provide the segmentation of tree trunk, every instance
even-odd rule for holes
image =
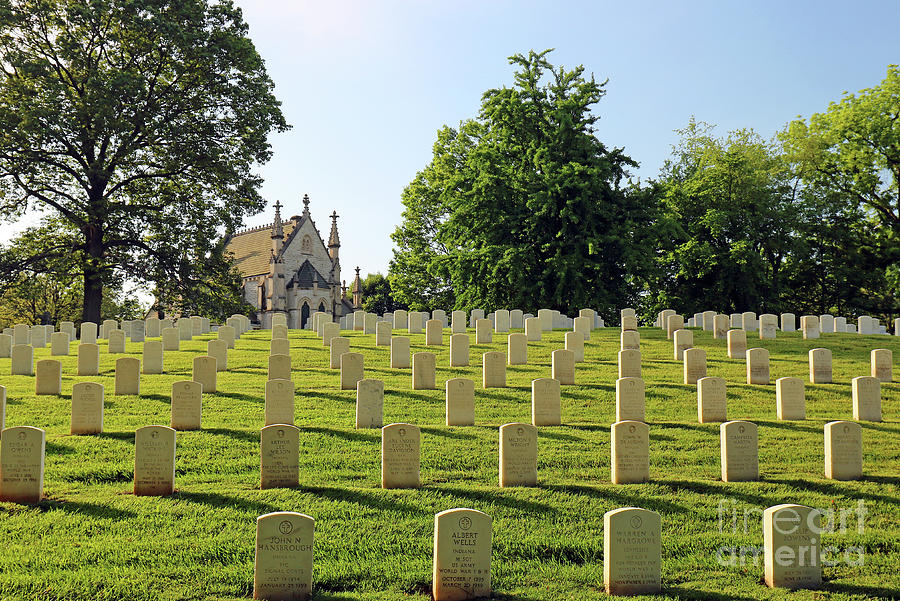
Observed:
[[[101,320],[101,310],[103,290],[103,274],[102,269],[103,259],[102,228],[96,224],[88,224],[84,230],[87,257],[84,266],[84,291],[82,321],[100,324]]]

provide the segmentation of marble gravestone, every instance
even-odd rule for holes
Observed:
[[[697,381],[707,375],[706,353],[705,349],[696,348],[692,348],[683,350],[683,372],[684,384],[688,385],[697,383]]]
[[[474,381],[466,378],[453,378],[447,380],[445,384],[446,404],[446,426],[474,426]]]
[[[140,395],[140,360],[134,357],[121,357],[115,361],[115,396],[128,395]]]
[[[527,346],[527,336],[523,333],[512,333],[508,335],[507,347],[508,365],[526,365],[528,361]]]
[[[436,354],[425,352],[418,352],[413,355],[412,362],[412,390],[423,390],[434,389],[436,386]]]
[[[816,348],[810,350],[808,354],[809,360],[809,374],[810,382],[814,384],[828,383],[832,383],[832,354],[830,350],[826,348]]]
[[[881,399],[881,383],[879,379],[871,376],[860,376],[852,379],[851,384],[853,415],[853,419],[859,421],[882,422]]]
[[[299,429],[293,425],[282,423],[264,426],[260,431],[260,489],[283,488],[290,488],[299,486]]]
[[[461,367],[469,365],[469,354],[470,340],[468,334],[464,333],[459,333],[450,335],[450,367]]]
[[[284,424],[293,425],[294,419],[294,383],[290,380],[268,380],[265,385],[265,425]]]
[[[110,330],[108,338],[108,353],[113,354],[121,354],[125,353],[126,347],[126,336],[124,330]]]
[[[522,486],[537,486],[537,428],[531,424],[519,423],[508,423],[499,428],[499,487]]]
[[[684,351],[693,347],[693,331],[686,329],[680,329],[675,331],[673,335],[674,359],[678,361],[684,361]]]
[[[382,427],[382,435],[381,456],[382,488],[388,489],[399,488],[417,488],[421,485],[420,476],[420,429],[414,425],[403,423],[397,423]]]
[[[407,337],[392,337],[390,347],[390,368],[410,368],[411,364],[410,349],[410,339]]]
[[[491,596],[491,536],[492,522],[491,517],[480,511],[464,508],[456,508],[441,512],[435,515],[432,596],[434,601],[457,601],[484,598]]]
[[[162,331],[162,340],[164,351],[176,351],[180,350],[180,340],[178,330],[174,328],[164,328]]]
[[[506,388],[506,369],[507,359],[505,353],[498,351],[491,351],[483,354],[482,360],[483,382],[483,388]]]
[[[257,524],[254,569],[253,599],[276,601],[304,601],[310,598],[312,593],[314,529],[315,520],[307,515],[294,512],[273,512],[257,517]]]
[[[35,395],[60,395],[62,390],[62,367],[60,361],[51,359],[43,359],[36,362]]]
[[[151,374],[155,375],[162,374],[164,370],[164,364],[163,359],[164,355],[162,342],[153,340],[143,342],[142,357],[142,369],[144,374]]]
[[[25,375],[30,376],[34,375],[33,348],[29,345],[13,345],[11,353],[10,375]]]
[[[542,325],[538,317],[525,318],[525,334],[528,341],[541,341],[542,337]]]
[[[764,581],[769,587],[795,589],[818,588],[822,583],[821,544],[821,514],[819,510],[800,505],[790,504],[783,504],[767,508],[763,513]]]
[[[753,384],[768,385],[770,382],[769,353],[767,349],[761,348],[753,348],[746,351],[747,384]]]
[[[759,479],[758,453],[758,430],[756,424],[745,421],[730,421],[720,424],[720,442],[721,478],[723,482],[748,481],[754,481]]]
[[[537,426],[556,426],[561,425],[561,388],[559,380],[551,378],[540,378],[532,380],[532,425]]]
[[[871,376],[876,378],[881,382],[893,382],[893,362],[892,351],[888,349],[874,349],[870,352]]]
[[[340,369],[341,356],[346,353],[350,353],[349,338],[336,336],[331,339],[329,351],[329,365],[330,369]]]
[[[723,422],[727,421],[727,411],[726,382],[724,378],[716,377],[704,377],[697,381],[698,405],[698,423]]]
[[[443,325],[441,321],[436,319],[431,319],[426,322],[425,327],[425,342],[426,346],[443,346]]]
[[[634,330],[623,330],[620,334],[620,350],[640,350],[640,335],[638,331]]]
[[[805,406],[805,383],[801,378],[793,377],[783,377],[776,380],[776,412],[778,420],[805,420],[806,413]]]
[[[291,359],[289,355],[281,354],[283,355],[270,355],[268,358],[268,380],[279,379],[292,380],[292,370]]]
[[[194,357],[193,362],[193,371],[192,380],[201,384],[203,394],[215,393],[217,390],[217,362],[215,358],[207,355]]]
[[[0,501],[18,503],[37,503],[42,500],[45,457],[45,430],[29,426],[16,426],[3,429],[0,435]]]
[[[51,356],[64,356],[69,355],[70,345],[70,338],[68,333],[64,332],[56,332],[51,335]]]
[[[99,374],[99,346],[95,343],[82,343],[78,345],[77,368],[77,375],[82,376],[95,376]]]
[[[614,422],[611,426],[611,481],[615,484],[637,483],[649,480],[649,429],[646,423],[630,420]]]
[[[585,341],[581,333],[577,332],[567,332],[565,335],[565,350],[571,351],[574,355],[574,361],[577,363],[584,361],[584,345]]]
[[[197,430],[201,428],[202,405],[202,387],[199,382],[185,380],[172,383],[171,392],[171,416],[170,427],[175,430]]]
[[[70,431],[71,435],[85,435],[101,433],[103,429],[104,401],[104,388],[101,384],[90,382],[78,382],[73,385],[72,391]]]
[[[358,382],[364,378],[364,356],[360,353],[347,352],[340,356],[340,389],[345,390],[356,390]],[[333,341],[333,345],[336,339]]]
[[[362,379],[357,382],[356,415],[355,427],[359,429],[370,428],[381,428],[383,424],[384,384],[382,380],[370,379]]]
[[[634,377],[638,378],[642,377],[641,370],[641,352],[638,350],[621,350],[618,354],[618,378],[630,377]]]
[[[558,349],[551,352],[551,377],[557,380],[563,385],[575,385],[575,359],[573,351],[562,349]]]
[[[221,340],[216,339],[207,341],[207,355],[213,357],[216,361],[216,370],[220,372],[228,370],[228,352],[227,343]],[[286,339],[276,339],[277,342],[286,342]]]
[[[862,429],[859,423],[848,421],[833,421],[824,425],[824,433],[825,477],[829,479],[842,480],[855,480],[862,478]]]
[[[616,421],[645,421],[645,385],[643,379],[636,377],[624,377],[616,380]]]
[[[476,331],[476,337],[475,344],[492,344],[492,328],[490,320],[486,319],[479,319],[476,323],[475,327]]]
[[[169,427],[157,425],[139,427],[135,433],[135,451],[134,492],[135,496],[163,496],[172,494],[174,490],[175,460],[176,450],[176,431]]]
[[[604,514],[604,582],[605,592],[609,595],[652,595],[661,592],[661,522],[659,513],[631,506],[610,511]]]
[[[270,348],[269,355],[290,355],[290,341],[286,338],[273,338],[270,343]],[[227,344],[223,341],[218,340],[214,341],[210,341],[208,345],[214,342],[219,344],[227,349]]]
[[[727,353],[729,358],[734,359],[745,359],[747,350],[746,333],[743,329],[732,329],[727,332]]]

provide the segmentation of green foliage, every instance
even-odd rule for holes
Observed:
[[[840,301],[859,310],[889,318],[900,314],[900,288],[897,281],[897,266],[900,262],[900,119],[900,69],[895,65],[889,65],[886,78],[877,86],[862,90],[857,94],[845,94],[841,101],[830,104],[826,112],[813,114],[809,119],[794,119],[780,134],[787,158],[794,166],[806,194],[831,207],[822,211],[825,236],[839,252],[831,266],[836,274],[849,276],[845,286],[849,290]],[[826,217],[840,213],[839,219],[829,221]],[[810,232],[814,246],[817,236]]]
[[[40,226],[28,228],[5,246],[0,246],[0,328],[19,323],[35,324],[45,322],[58,325],[61,320],[80,322],[83,306],[83,275],[74,256],[65,252],[73,243],[74,234],[68,229],[65,221],[49,218]],[[145,311],[135,296],[125,291],[125,281],[114,271],[105,283],[107,290],[101,306],[102,319],[129,319],[142,318]]]
[[[449,347],[425,347],[423,334],[411,334],[412,350],[437,353],[437,389],[410,390],[410,370],[389,368],[389,348],[374,346],[374,335],[348,331],[352,349],[364,354],[367,373],[385,381],[384,423],[409,422],[421,427],[421,489],[380,489],[380,431],[354,428],[356,390],[340,390],[338,371],[327,369],[329,349],[311,332],[289,331],[297,397],[293,422],[300,428],[300,487],[259,491],[259,431],[263,424],[270,332],[248,331],[229,353],[229,370],[218,374],[217,393],[204,393],[202,430],[177,432],[175,494],[168,497],[133,496],[134,430],[147,424],[169,424],[172,383],[191,378],[192,362],[214,335],[199,336],[166,353],[166,374],[141,377],[141,396],[113,396],[115,356],[101,339],[99,376],[76,377],[76,353],[62,358],[63,396],[34,396],[34,377],[5,375],[8,426],[30,425],[46,429],[45,501],[31,506],[0,502],[0,598],[11,601],[47,599],[123,601],[246,600],[252,595],[255,518],[271,511],[299,511],[316,518],[313,599],[351,601],[429,601],[434,513],[454,507],[471,507],[492,515],[492,598],[501,601],[603,600],[603,513],[628,505],[660,512],[663,592],[653,599],[828,601],[895,598],[900,586],[900,526],[897,521],[900,423],[900,387],[883,384],[884,423],[863,422],[864,478],[857,481],[828,480],[823,473],[822,427],[829,421],[850,418],[850,378],[868,373],[869,351],[877,344],[900,354],[900,338],[836,334],[805,342],[797,332],[757,342],[771,352],[772,377],[808,377],[808,349],[826,345],[834,350],[834,384],[806,384],[807,420],[788,422],[775,419],[773,386],[747,385],[745,362],[727,358],[725,341],[694,329],[694,345],[707,350],[709,373],[728,380],[728,416],[754,421],[759,427],[760,482],[721,482],[719,424],[697,424],[696,386],[684,385],[681,363],[672,359],[672,344],[659,329],[643,328],[640,332],[650,430],[650,482],[617,486],[610,482],[610,425],[615,419],[614,386],[619,330],[595,330],[585,346],[586,362],[576,366],[576,385],[561,388],[563,426],[541,427],[538,434],[538,487],[497,487],[497,434],[500,424],[531,420],[531,380],[550,375],[551,352],[563,346],[563,332],[545,332],[541,341],[528,343],[529,364],[507,369],[507,388],[476,390],[475,427],[446,427],[444,381],[457,376],[481,381],[482,364],[449,368]],[[866,504],[862,532],[856,532],[857,515],[851,513],[848,532],[824,533],[823,546],[863,548],[865,564],[825,566],[823,590],[771,590],[762,583],[762,558],[726,566],[716,560],[719,549],[762,546],[761,509],[788,501],[837,512],[857,509],[860,499]],[[102,383],[107,389],[103,435],[73,436],[69,433],[72,384],[83,380]],[[473,345],[473,355],[506,349],[497,336],[493,344]],[[127,356],[141,358],[141,344],[127,342]],[[0,373],[9,374],[10,359],[0,357]],[[50,348],[35,349],[36,359],[49,358]]]
[[[799,204],[791,179],[791,172],[774,145],[766,142],[751,130],[738,130],[721,139],[712,135],[712,126],[692,119],[686,128],[679,130],[682,138],[663,170],[661,181],[664,195],[664,225],[669,235],[661,236],[660,271],[651,288],[657,290],[656,305],[649,307],[651,314],[666,306],[676,306],[688,314],[714,306],[725,312],[743,311],[751,307],[760,312],[777,312],[781,310],[780,298],[785,283],[784,262],[794,249]]]
[[[66,223],[71,236],[61,254],[72,256],[84,278],[83,319],[99,321],[103,288],[117,273],[137,282],[157,284],[163,292],[176,288],[182,297],[195,294],[193,283],[210,276],[211,265],[222,267],[213,277],[228,273],[225,261],[202,262],[217,252],[216,241],[263,205],[253,167],[270,159],[269,132],[287,129],[263,62],[250,41],[239,9],[229,0],[5,0],[0,7],[0,217],[13,219],[29,209],[39,209]]]
[[[457,130],[445,126],[438,134],[432,162],[405,188],[403,222],[393,235],[396,246],[389,276],[397,297],[414,309],[519,307],[532,312],[544,307],[568,311],[590,305],[606,311],[634,300],[639,288],[634,282],[646,268],[652,248],[636,244],[637,233],[654,214],[654,204],[646,193],[621,185],[629,167],[636,164],[619,149],[607,149],[595,136],[594,125],[599,118],[590,111],[604,95],[604,85],[585,77],[583,66],[570,71],[552,66],[542,52],[511,56],[510,63],[517,67],[514,87],[489,90],[484,94],[479,118],[463,122]]]
[[[382,315],[387,312],[392,312],[398,309],[409,309],[406,305],[401,303],[394,299],[390,282],[382,273],[368,274],[362,281],[362,309],[366,311]]]

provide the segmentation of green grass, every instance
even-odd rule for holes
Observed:
[[[495,599],[535,600],[603,598],[603,513],[624,506],[639,506],[662,514],[663,599],[856,599],[900,597],[900,384],[882,385],[884,423],[863,423],[864,479],[852,483],[826,480],[823,469],[823,424],[851,417],[850,378],[869,374],[869,349],[887,347],[900,357],[900,338],[835,334],[813,341],[801,341],[799,333],[780,334],[777,341],[747,341],[770,350],[772,378],[797,375],[808,381],[807,351],[822,345],[834,353],[834,384],[807,385],[807,421],[777,422],[774,386],[747,386],[744,362],[726,358],[725,342],[695,329],[695,345],[707,349],[708,373],[728,380],[728,418],[754,420],[759,426],[761,482],[727,484],[720,481],[718,424],[697,424],[696,388],[682,384],[682,365],[672,360],[672,344],[659,329],[641,329],[651,451],[651,482],[632,485],[610,484],[609,427],[613,420],[618,329],[595,330],[585,348],[587,361],[576,366],[576,386],[563,387],[563,426],[539,429],[539,487],[507,489],[498,488],[498,426],[511,421],[530,421],[530,381],[550,374],[550,351],[563,347],[563,332],[545,334],[543,342],[529,344],[529,365],[507,368],[508,389],[481,390],[481,352],[505,349],[505,336],[495,335],[495,345],[471,345],[472,367],[449,368],[449,346],[438,349],[437,391],[411,391],[411,371],[389,369],[389,348],[374,346],[374,336],[348,332],[352,350],[365,353],[366,376],[386,382],[384,424],[406,420],[422,427],[422,489],[380,490],[380,431],[354,429],[355,391],[339,391],[339,372],[328,369],[328,350],[309,332],[291,331],[297,426],[301,429],[300,488],[259,491],[259,430],[262,426],[269,331],[247,333],[230,353],[228,372],[219,374],[219,393],[203,395],[203,431],[177,433],[176,495],[160,498],[132,496],[134,429],[147,424],[169,424],[171,383],[190,378],[192,358],[204,353],[210,334],[182,344],[182,351],[166,353],[166,375],[142,376],[141,397],[113,396],[114,359],[101,348],[101,376],[78,378],[75,356],[63,357],[63,397],[35,397],[33,377],[3,375],[0,381],[8,390],[7,426],[32,425],[47,430],[45,501],[35,506],[0,503],[0,599],[84,599],[143,600],[248,598],[252,593],[255,517],[271,511],[300,511],[316,518],[314,581],[315,599],[430,599],[433,514],[454,507],[472,507],[493,516],[492,578]],[[860,500],[866,507],[863,533],[852,528],[823,536],[824,546],[861,547],[865,564],[827,567],[821,591],[772,591],[761,584],[762,564],[722,565],[716,560],[719,548],[762,545],[760,510],[787,501],[821,508],[854,509]],[[68,435],[72,384],[82,379],[106,385],[105,434],[95,436]],[[444,427],[444,380],[459,376],[476,379],[476,427]],[[720,528],[719,506],[740,515],[735,532],[729,517]],[[412,352],[425,350],[424,335],[414,335]],[[10,359],[0,359],[0,373],[9,375]],[[140,344],[128,343],[128,353],[140,357]],[[49,356],[49,348],[36,350],[36,360]],[[744,510],[751,512],[745,533]]]

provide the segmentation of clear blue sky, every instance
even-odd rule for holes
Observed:
[[[447,0],[372,1],[368,0],[236,0],[250,28],[250,35],[265,60],[292,131],[272,137],[274,158],[260,169],[266,180],[262,194],[273,203],[280,198],[288,215],[300,213],[303,193],[310,194],[313,217],[326,238],[332,209],[341,214],[342,262],[348,280],[357,263],[365,273],[387,270],[392,244],[389,236],[401,218],[400,191],[429,160],[437,129],[476,115],[484,90],[513,83],[508,55],[555,47],[551,62],[571,67],[581,64],[599,80],[609,79],[606,97],[597,105],[599,138],[609,146],[620,146],[641,165],[634,175],[654,178],[676,139],[673,130],[684,127],[691,115],[719,126],[718,133],[749,126],[768,138],[794,117],[820,111],[844,92],[877,85],[885,76],[887,64],[900,63],[900,2],[776,2],[772,1],[644,2],[527,2]],[[248,221],[247,226],[272,220],[272,208]]]
[[[286,203],[289,215],[301,211],[301,195],[308,192],[316,225],[327,235],[327,215],[335,208],[340,215],[344,274],[359,263],[364,273],[387,270],[392,244],[389,236],[401,218],[400,191],[429,160],[437,129],[476,115],[484,90],[512,84],[512,70],[506,58],[513,53],[554,48],[550,61],[570,67],[581,64],[599,80],[609,79],[606,96],[598,105],[598,136],[606,145],[623,147],[641,165],[634,175],[654,178],[677,138],[673,131],[684,126],[691,116],[718,125],[718,133],[749,126],[768,138],[795,116],[821,111],[844,93],[876,85],[885,77],[887,65],[900,62],[900,2],[779,2],[769,1],[647,2],[363,1],[237,0],[250,27],[250,34],[265,61],[293,131],[274,137],[274,159],[263,167],[265,197]],[[254,224],[271,219],[271,210],[253,219]]]

